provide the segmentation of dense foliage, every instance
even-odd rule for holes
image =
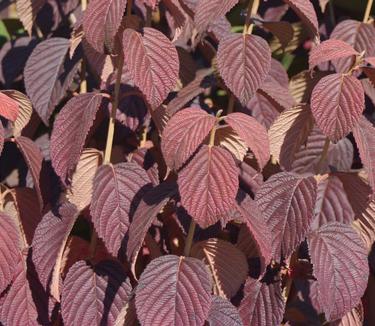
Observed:
[[[375,24],[370,15],[373,0],[366,1],[362,12],[346,11],[343,1],[277,0],[20,0],[3,2],[0,26],[0,153],[0,321],[4,326],[33,325],[187,325],[267,326],[284,325],[375,325],[375,283],[375,126]]]

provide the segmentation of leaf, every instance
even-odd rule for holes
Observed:
[[[316,37],[319,37],[319,27],[317,18],[316,13],[312,4],[309,0],[284,0],[284,2],[290,6],[295,12],[303,22],[311,31]]]
[[[273,58],[271,60],[271,68],[269,73],[269,77],[271,77],[280,84],[281,87],[288,88],[289,83],[289,79],[288,74],[284,67],[280,62]]]
[[[231,302],[223,298],[218,296],[214,296],[212,300],[211,306],[207,320],[209,326],[220,326],[224,325],[237,326],[242,326],[243,324],[239,315],[237,308],[231,304]]]
[[[120,26],[123,15],[126,8],[127,0],[91,0],[85,12],[84,11],[83,24],[83,29],[87,40],[95,50],[101,53],[104,53],[106,47],[113,51],[114,49],[114,38]]]
[[[267,21],[265,20],[261,22],[262,29],[263,28],[267,30],[265,31],[268,31],[274,35],[280,42],[281,46],[283,49],[287,47],[287,45],[291,42],[293,38],[294,32],[292,25],[288,22],[282,21]]]
[[[225,117],[225,121],[240,137],[244,142],[251,150],[254,154],[257,160],[259,167],[262,168],[265,166],[268,161],[270,156],[268,135],[266,129],[262,126],[253,118],[245,114],[241,113],[232,113]]]
[[[33,105],[36,111],[46,125],[48,125],[50,117],[56,106],[64,96],[70,86],[79,66],[78,63],[78,55],[71,60],[66,58],[69,47],[69,40],[57,37],[53,37],[38,44],[28,59],[24,70],[25,86],[27,94],[30,98]]]
[[[334,176],[327,176],[318,182],[317,193],[317,197],[314,210],[314,220],[312,224],[312,229],[315,230],[324,225],[330,222],[338,222],[346,224],[350,224],[354,219],[354,213],[345,191],[342,183],[338,177]]]
[[[33,111],[31,102],[29,98],[27,96],[20,92],[16,90],[3,90],[2,93],[13,99],[18,104],[19,112],[18,110],[18,115],[13,125],[13,135],[16,137],[20,136],[23,129],[29,122]]]
[[[248,273],[248,266],[245,255],[242,252],[229,242],[219,239],[212,238],[205,241],[195,243],[191,250],[191,256],[204,261],[204,262],[209,268],[213,276],[214,288],[214,293],[222,297],[230,299],[235,295],[245,281]]]
[[[263,82],[269,73],[271,66],[271,53],[267,42],[261,37],[253,35],[230,34],[220,41],[217,54],[217,58],[218,70],[226,85],[240,101],[244,105],[246,105]]]
[[[101,163],[102,159],[102,153],[95,149],[84,149],[82,152],[75,171],[72,177],[72,181],[71,186],[67,191],[67,195],[66,196],[69,201],[76,206],[78,210],[82,210],[90,204],[91,202],[93,190],[93,182],[97,169]]]
[[[196,27],[199,32],[204,32],[208,27],[208,26],[212,24],[232,9],[238,2],[238,0],[229,0],[224,2],[220,0],[209,0],[211,1],[203,0],[198,0],[196,5],[194,18],[194,22]]]
[[[103,99],[102,94],[98,93],[86,93],[77,96],[70,99],[60,112],[55,121],[51,136],[51,157],[52,165],[56,173],[64,184],[68,184],[72,173],[76,167],[83,149],[87,135],[91,128]]]
[[[375,240],[375,200],[371,200],[368,204],[366,208],[357,218],[353,223],[353,227],[357,230],[365,245],[370,253],[372,247]]]
[[[358,303],[360,304],[354,308],[344,316],[342,319],[332,323],[331,322],[332,326],[362,326],[364,322],[364,309],[362,303]]]
[[[319,5],[321,9],[322,13],[325,13],[327,4],[328,4],[330,0],[319,0]]]
[[[224,126],[216,130],[215,137],[215,141],[214,145],[221,146],[229,151],[237,160],[242,162],[247,152],[247,147],[240,137],[236,134],[232,128],[228,126]]]
[[[315,87],[312,93],[311,102],[311,109],[316,122],[318,126],[322,131],[331,141],[336,142],[348,134],[358,122],[364,108],[364,91],[361,83],[356,77],[340,74],[332,74],[321,79]]]
[[[47,0],[16,0],[16,5],[18,17],[19,17],[25,29],[28,33],[30,36],[32,33],[32,29],[34,21],[35,20],[37,15],[41,8],[45,5],[46,1]]]
[[[108,260],[101,262],[93,267],[89,265],[84,261],[80,261],[74,264],[70,269],[64,281],[62,295],[61,306],[62,316],[65,324],[70,325],[113,325],[117,318],[123,305],[129,301],[132,288],[121,265],[115,261]]]
[[[208,316],[211,304],[211,290],[212,282],[207,268],[204,263],[195,258],[167,255],[155,259],[146,267],[139,280],[135,295],[137,314],[142,326],[155,325],[161,324],[166,326],[179,325],[189,325],[193,326],[203,325]]]
[[[59,208],[58,212],[51,211],[44,215],[41,221],[36,228],[32,244],[33,252],[32,259],[39,277],[41,283],[46,291],[49,287],[49,283],[53,283],[58,284],[61,261],[66,242],[76,220],[78,213],[75,206],[69,203],[65,203]],[[55,297],[58,301],[60,299]],[[53,279],[56,278],[57,282]]]
[[[92,218],[95,228],[99,235],[104,241],[109,251],[116,257],[118,252],[122,246],[129,228],[130,222],[139,203],[144,193],[150,186],[151,182],[145,170],[136,163],[127,162],[114,165],[102,165],[98,169],[93,182],[93,187],[92,202],[90,208]]]
[[[335,320],[341,318],[359,303],[367,285],[367,281],[369,274],[369,269],[367,259],[367,252],[357,233],[353,230],[351,226],[339,223],[330,223],[323,226],[308,236],[308,243],[311,260],[314,266],[314,275],[318,281],[318,298],[321,303],[325,313],[327,320]]]
[[[259,281],[251,278],[248,278],[245,285],[244,292],[244,297],[241,302],[239,309],[239,313],[243,321],[244,325],[256,325],[269,326],[280,325],[282,321],[285,307],[285,303],[281,293],[281,286],[279,282],[268,284]]]
[[[314,47],[312,49],[309,55],[309,69],[311,70],[316,66],[322,63],[336,59],[359,55],[359,54],[352,46],[345,42],[340,40],[331,39],[326,41],[325,41]]]
[[[19,231],[13,219],[4,213],[0,211],[0,239],[2,244],[0,248],[0,292],[3,292],[11,282],[16,272],[17,266],[19,261],[21,257],[20,253],[21,245]]]
[[[142,91],[150,105],[154,108],[158,107],[164,100],[172,89],[176,86],[179,70],[179,61],[177,51],[175,47],[164,34],[153,28],[146,27],[141,34],[131,29],[125,29],[123,36],[123,47],[126,66],[135,85]]]
[[[17,102],[15,101],[5,93],[4,94],[4,91],[0,92],[0,115],[5,118],[9,120],[14,122],[17,118],[19,113],[19,107]]]
[[[309,230],[313,217],[313,211],[316,198],[316,190],[317,186],[314,177],[299,177],[291,173],[283,172],[272,176],[263,184],[256,194],[256,201],[265,218],[273,236],[273,246],[277,259],[281,257],[288,257],[297,247],[303,240]]]
[[[205,228],[216,223],[220,218],[220,216],[230,209],[234,203],[239,184],[238,177],[238,169],[230,153],[225,150],[220,148],[203,145],[189,164],[179,173],[178,180],[178,184],[181,197],[181,203],[196,222],[203,228]]]
[[[262,125],[266,128],[269,129],[273,122],[278,117],[279,113],[275,107],[274,103],[271,102],[269,98],[257,92],[256,92],[247,105],[247,107],[251,112],[253,117]]]
[[[302,145],[306,142],[314,124],[312,117],[311,111],[308,105],[299,105],[283,112],[279,116],[272,125],[268,132],[270,147],[270,152],[274,159],[287,169],[290,169],[296,154]]]
[[[214,116],[207,114],[204,110],[191,108],[187,108],[176,113],[168,122],[163,132],[161,146],[162,153],[168,167],[177,170],[190,158],[209,133],[211,129],[215,126],[217,120]]]
[[[129,239],[126,250],[127,255],[129,260],[134,263],[148,230],[157,217],[157,215],[163,207],[167,204],[171,197],[175,195],[177,191],[177,185],[173,183],[164,182],[150,190],[144,195],[135,212],[133,220],[130,225],[129,230]]]
[[[353,130],[353,134],[357,145],[359,150],[361,160],[368,175],[368,181],[374,193],[375,191],[375,146],[374,148],[375,140],[375,129],[371,122],[370,122],[363,116],[361,116],[358,123]]]
[[[1,155],[4,145],[5,136],[5,132],[1,121],[0,122],[0,155]]]

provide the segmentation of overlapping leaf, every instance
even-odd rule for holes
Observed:
[[[137,314],[142,326],[149,326],[157,324],[162,324],[166,326],[179,325],[188,325],[195,326],[202,325],[208,316],[212,300],[211,295],[211,291],[212,281],[207,268],[204,263],[195,258],[184,257],[180,257],[172,255],[168,255],[153,260],[146,268],[140,277],[136,293],[136,304]]]
[[[189,158],[197,149],[215,125],[217,120],[214,116],[207,114],[204,110],[189,108],[176,113],[168,122],[163,132],[161,148],[165,161],[170,168],[178,170]]]
[[[51,160],[56,173],[66,185],[79,160],[87,135],[93,124],[97,112],[102,102],[102,95],[98,93],[85,93],[77,96],[68,101],[60,112],[55,121],[51,137]]]
[[[135,163],[130,162],[128,163],[122,163],[115,165],[103,165],[98,169],[93,182],[93,186],[92,203],[90,207],[93,222],[98,234],[104,241],[109,251],[116,256],[123,243],[125,235],[127,234],[131,220],[138,205],[146,189],[150,186],[151,182],[145,170]]]
[[[0,92],[0,116],[1,116],[9,120],[14,122],[17,118],[19,113],[19,108],[18,103],[8,96],[4,92]]]
[[[314,266],[314,275],[318,281],[318,298],[324,310],[327,320],[335,320],[341,318],[348,312],[358,304],[366,288],[369,271],[367,260],[367,252],[360,238],[351,226],[339,223],[330,223],[323,226],[319,229],[308,236],[308,242],[311,260]]]
[[[266,41],[258,36],[252,35],[230,34],[220,41],[217,56],[218,69],[220,74],[228,88],[233,92],[243,105],[246,105],[265,79],[271,67],[271,53],[268,45]]]
[[[264,216],[273,235],[273,246],[277,259],[283,256],[288,257],[293,251],[303,240],[309,230],[313,217],[313,211],[316,198],[316,190],[317,186],[314,177],[299,177],[290,173],[283,172],[272,176],[261,187],[256,194],[256,201]]]
[[[24,70],[25,86],[27,94],[30,98],[35,109],[45,124],[48,125],[49,119],[56,106],[65,95],[66,91],[70,86],[79,66],[78,63],[78,55],[71,60],[66,58],[69,47],[69,40],[57,37],[53,37],[38,44],[28,59]]]
[[[311,109],[318,126],[327,137],[334,142],[336,142],[347,135],[351,131],[358,121],[364,108],[364,92],[360,81],[353,76],[340,74],[333,74],[321,79],[314,89],[311,98]]]
[[[127,0],[91,0],[84,14],[83,23],[83,29],[87,40],[95,50],[103,54],[106,47],[113,51],[115,36],[120,26],[123,15],[127,4]]]
[[[121,265],[116,261],[103,261],[93,267],[88,265],[85,261],[79,261],[71,267],[64,281],[61,302],[62,316],[65,324],[70,325],[114,325],[122,307],[129,301],[130,295],[132,288]]]
[[[253,117],[261,124],[268,129],[279,115],[279,113],[272,102],[267,98],[263,95],[257,92],[256,92],[247,105],[247,106],[251,112]]]
[[[181,202],[188,212],[199,225],[204,228],[214,224],[220,219],[220,215],[225,213],[231,208],[234,203],[239,184],[238,177],[238,169],[232,156],[225,149],[203,145],[199,151],[189,164],[181,171],[178,177],[178,183],[181,196]]]
[[[17,13],[25,29],[28,33],[31,36],[33,24],[37,14],[47,1],[48,0],[17,0],[16,3]]]
[[[212,300],[211,306],[207,320],[209,326],[219,326],[223,325],[238,326],[242,326],[243,324],[239,315],[237,308],[231,304],[231,302],[223,298],[218,296],[214,296]]]
[[[359,233],[369,252],[370,251],[375,240],[375,201],[371,200],[367,205],[365,210],[361,213],[353,223],[353,226]]]
[[[215,137],[215,145],[224,147],[226,149],[239,161],[243,161],[244,158],[247,152],[247,146],[243,141],[234,131],[230,126],[224,126],[216,130]]]
[[[169,93],[175,86],[178,78],[179,66],[179,61],[177,51],[174,46],[165,35],[155,29],[146,27],[141,34],[131,29],[126,29],[123,36],[123,46],[126,66],[134,83],[144,94],[147,100],[154,109],[162,103]]]

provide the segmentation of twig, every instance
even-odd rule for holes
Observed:
[[[366,24],[369,19],[370,14],[373,3],[373,0],[368,0],[364,16],[363,20],[364,24],[365,22]]]
[[[253,27],[255,25],[251,24],[251,17],[255,15],[257,12],[260,4],[260,0],[250,0],[248,7],[247,12],[243,33],[243,35],[250,34],[252,33]]]
[[[192,220],[191,220],[188,233],[185,244],[184,251],[184,256],[186,257],[190,255],[190,252],[192,244],[195,231],[196,225],[196,223]]]
[[[329,147],[330,143],[330,141],[328,137],[327,137],[325,141],[325,142],[321,156],[316,168],[316,173],[318,174],[320,173],[324,163],[327,157]]]

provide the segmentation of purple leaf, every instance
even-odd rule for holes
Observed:
[[[10,97],[5,94],[7,93],[0,92],[0,116],[1,116],[9,120],[14,122],[17,118],[19,113],[19,107],[17,102],[15,101]]]
[[[212,300],[211,306],[207,320],[209,326],[220,326],[224,325],[231,326],[242,326],[243,324],[239,315],[237,308],[231,304],[231,302],[223,298],[218,296],[214,296]]]
[[[34,21],[35,20],[37,15],[40,10],[45,4],[48,0],[16,0],[16,5],[18,17],[19,17],[25,29],[28,33],[30,36],[32,33],[32,29]]]

